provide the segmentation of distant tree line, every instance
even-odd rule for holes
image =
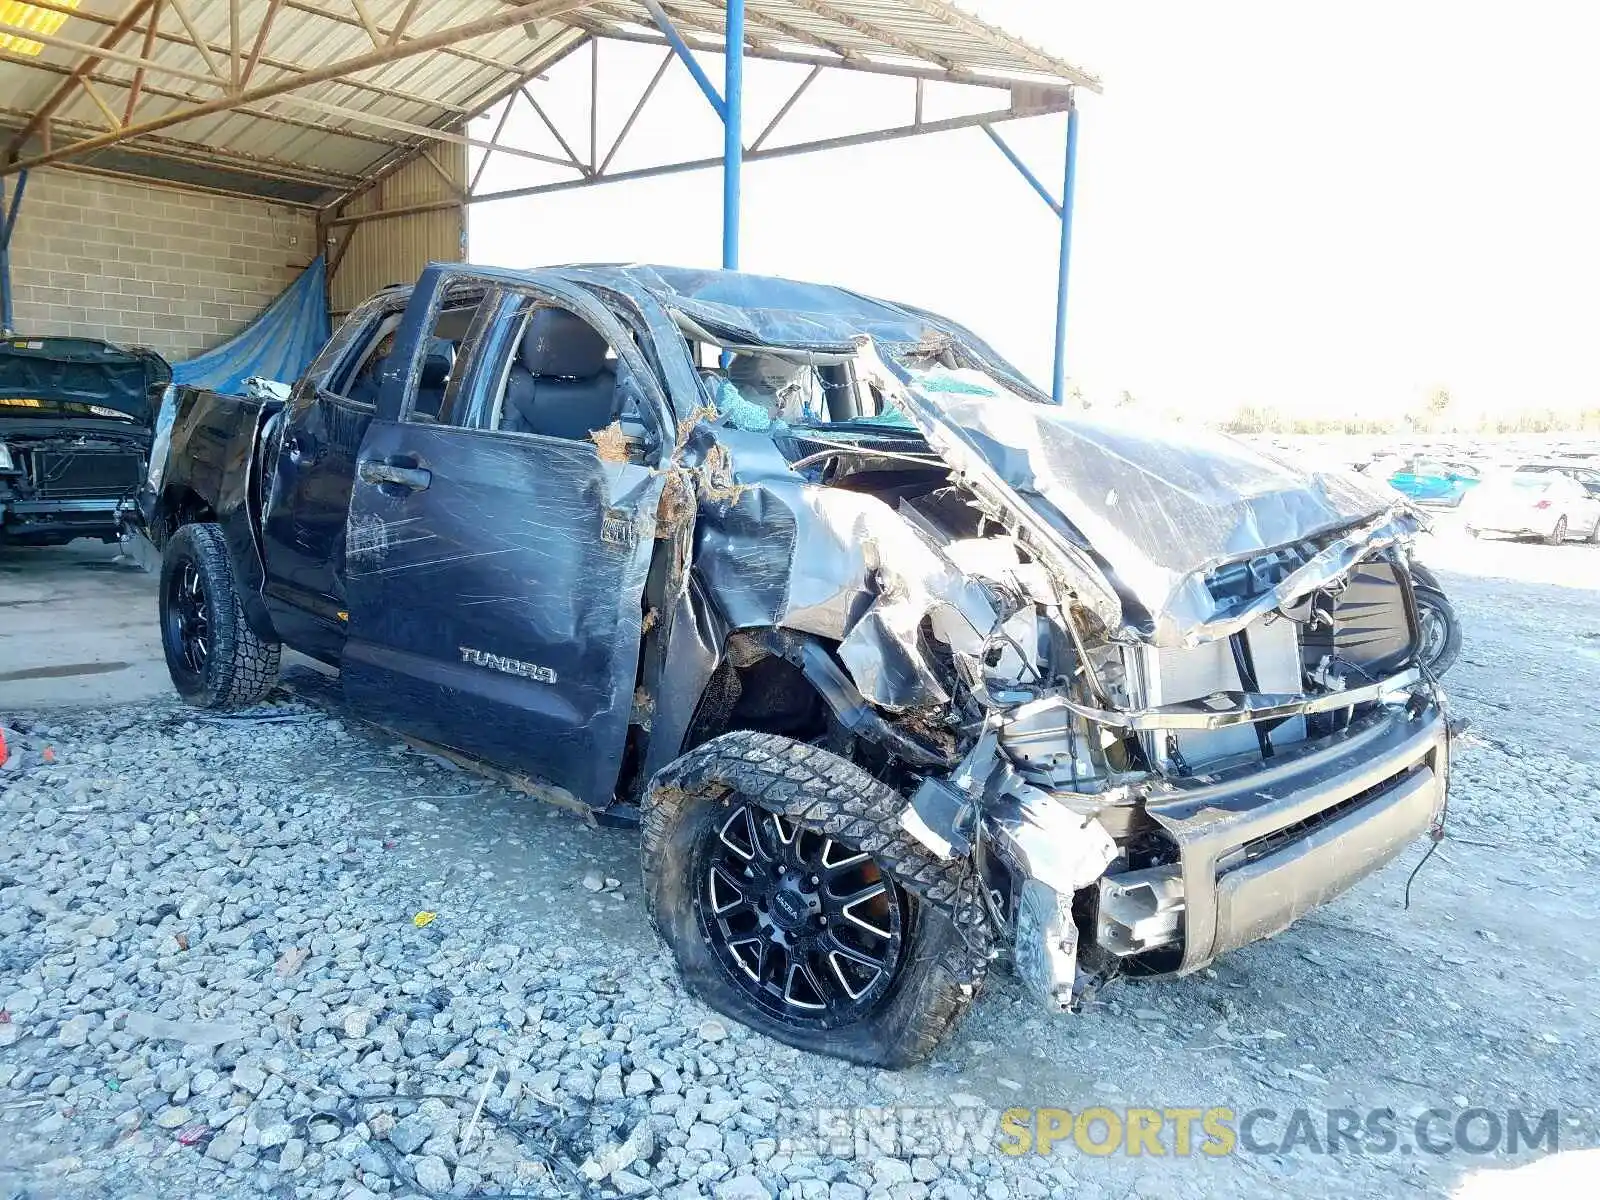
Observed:
[[[1531,408],[1505,413],[1467,412],[1455,405],[1447,389],[1435,389],[1420,406],[1393,419],[1330,415],[1324,416],[1291,415],[1267,406],[1241,405],[1220,427],[1229,433],[1242,434],[1370,435],[1420,433],[1532,434],[1600,431],[1600,406],[1581,409]]]

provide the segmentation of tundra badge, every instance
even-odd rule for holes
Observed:
[[[459,648],[463,662],[531,679],[538,682],[554,684],[557,679],[556,672],[551,668],[463,646]]]

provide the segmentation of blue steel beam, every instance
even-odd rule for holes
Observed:
[[[684,64],[707,99],[720,118],[727,122],[727,106],[722,96],[657,0],[640,0],[674,52]],[[741,33],[739,43],[742,58],[742,0],[737,0],[740,10]],[[733,20],[733,4],[730,3],[729,20],[730,30]],[[730,63],[733,56],[729,54]]]
[[[1059,218],[1062,213],[1062,206],[1046,186],[1032,171],[1013,149],[991,125],[986,124],[981,127],[1002,153]]]
[[[1061,225],[1059,255],[1056,337],[1052,397],[1057,405],[1065,403],[1066,387],[1065,377],[1068,292],[1076,170],[1078,131],[1078,111],[1075,106],[1068,110],[1066,155],[1062,202],[1060,210]]]
[[[8,334],[14,331],[13,319],[14,315],[9,253],[9,248],[26,186],[29,172],[25,170],[18,173],[10,202],[5,211],[4,221],[0,223],[0,329]],[[0,203],[4,202],[3,185],[0,185]]]
[[[745,23],[745,0],[727,0],[724,43],[725,73],[724,89],[720,94],[658,0],[640,0],[676,55],[685,65],[724,125],[722,267],[728,270],[738,270],[742,167],[743,163],[742,116]]]
[[[722,265],[725,270],[738,270],[739,264],[742,165],[743,161],[742,116],[745,15],[745,0],[727,0],[727,15],[725,37],[725,57],[726,67],[723,117],[725,129],[724,146],[724,209]]]
[[[1067,110],[1067,138],[1062,196],[1060,202],[991,125],[985,123],[982,128],[1006,158],[1050,208],[1060,222],[1056,323],[1052,387],[1052,397],[1057,404],[1064,403],[1066,391],[1065,357],[1067,310],[1078,131],[1078,110],[1073,103]]]

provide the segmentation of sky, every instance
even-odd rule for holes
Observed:
[[[1220,419],[1244,403],[1308,414],[1396,416],[1442,386],[1466,409],[1600,406],[1600,162],[1592,55],[1600,40],[1600,7],[1568,1],[1350,0],[1332,7],[1231,0],[1205,6],[1166,0],[966,0],[965,7],[1102,77],[1103,94],[1080,93],[1080,136],[1067,342],[1068,373],[1092,402],[1111,402],[1125,390],[1152,407]],[[971,130],[745,166],[742,269],[840,284],[940,311],[971,326],[1045,387],[1052,363],[1057,224],[1050,211],[979,130]],[[720,170],[472,206],[468,250],[473,261],[518,266],[581,261],[648,261],[714,266],[720,261]],[[681,65],[673,64],[615,160],[614,169],[720,153],[721,126]],[[912,109],[908,82],[825,73],[795,108],[772,143],[902,122]],[[657,49],[606,42],[601,48],[601,156],[661,57]],[[587,51],[558,65],[532,89],[580,156],[587,154]],[[1001,125],[1006,137],[1054,190],[1062,184],[1065,117],[1055,115]],[[746,66],[746,142],[752,141],[805,69],[755,61]],[[525,186],[572,174],[499,153],[484,168],[481,190]],[[561,153],[530,108],[520,102],[507,123],[507,143],[546,153]],[[930,86],[928,115],[972,110],[973,95]],[[721,58],[705,56],[707,72],[721,81]]]

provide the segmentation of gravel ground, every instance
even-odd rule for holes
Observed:
[[[1058,1019],[1035,1012],[1001,971],[950,1043],[925,1067],[894,1075],[798,1054],[717,1017],[683,993],[643,917],[634,833],[600,828],[402,748],[391,736],[284,699],[255,721],[203,717],[172,702],[8,714],[13,753],[0,778],[0,1196],[706,1195],[726,1200],[1181,1196],[1595,1194],[1600,1027],[1592,997],[1600,972],[1596,685],[1600,682],[1600,550],[1476,544],[1441,536],[1427,552],[1469,623],[1465,653],[1449,684],[1472,730],[1458,741],[1449,837],[1402,898],[1424,846],[1292,929],[1186,980],[1113,986],[1084,1014]],[[1174,1154],[1086,1153],[1068,1138],[1049,1155],[1001,1153],[1000,1110],[1034,1105],[1078,1112],[1093,1106],[1267,1109],[1251,1152]],[[1414,1153],[1408,1133],[1418,1112],[1473,1108],[1558,1112],[1559,1152]],[[1400,1136],[1393,1150],[1326,1152],[1327,1113],[1392,1109]]]

